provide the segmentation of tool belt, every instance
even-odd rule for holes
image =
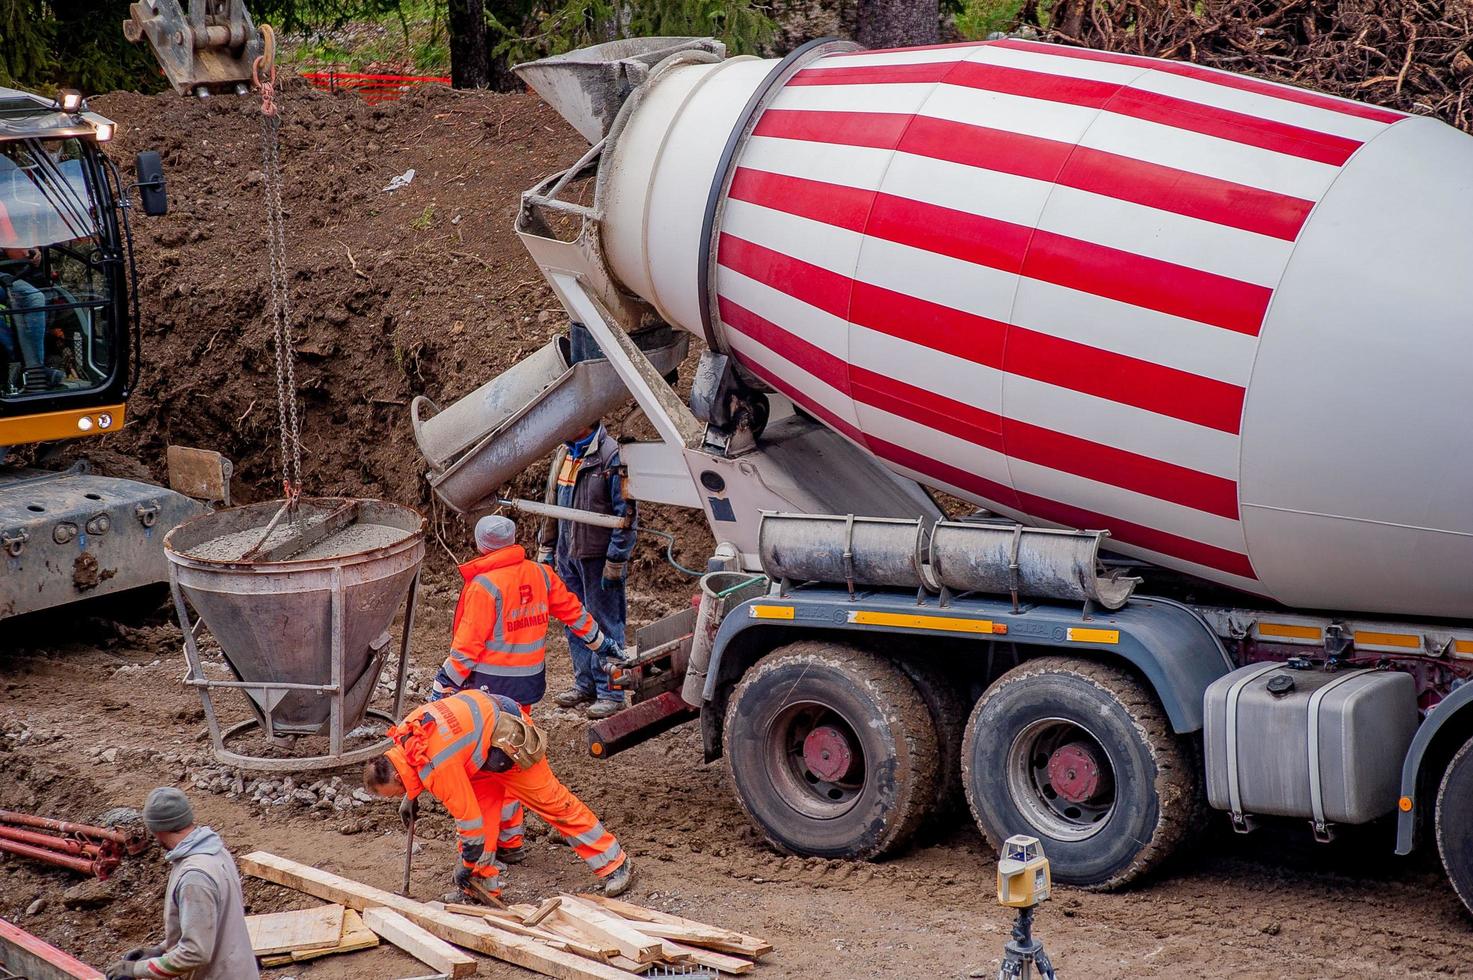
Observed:
[[[547,734],[530,720],[519,713],[503,710],[498,712],[491,739],[492,745],[502,751],[513,760],[520,769],[528,769],[546,757]]]

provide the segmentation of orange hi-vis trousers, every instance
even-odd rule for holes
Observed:
[[[504,772],[481,772],[472,778],[471,784],[482,813],[489,816],[502,814],[506,802],[520,802],[565,837],[598,878],[605,878],[619,868],[627,859],[615,837],[605,829],[591,809],[561,783],[553,773],[545,758],[526,770],[514,767]],[[484,885],[494,894],[500,894],[499,862],[494,862],[481,870]]]

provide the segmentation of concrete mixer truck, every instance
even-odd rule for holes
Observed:
[[[817,41],[780,60],[729,57],[710,39],[625,40],[522,66],[520,75],[590,141],[587,154],[524,195],[516,228],[574,323],[574,331],[443,411],[421,399],[413,420],[437,495],[466,513],[496,505],[501,487],[567,436],[633,397],[660,437],[623,450],[633,497],[703,510],[717,543],[697,606],[644,629],[621,673],[634,703],[590,731],[590,751],[604,757],[677,723],[699,719],[707,760],[725,756],[740,804],[773,845],[797,855],[873,857],[894,851],[962,792],[991,844],[1021,832],[1043,839],[1058,880],[1097,889],[1123,885],[1161,865],[1219,809],[1243,832],[1265,819],[1303,819],[1319,841],[1345,826],[1381,822],[1400,853],[1434,842],[1461,897],[1473,889],[1473,389],[1463,374],[1473,342],[1473,139],[1439,122],[1189,64],[1016,40],[887,51]],[[694,338],[687,398],[667,382]]]

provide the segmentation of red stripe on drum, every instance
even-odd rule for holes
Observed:
[[[842,276],[763,246],[723,233],[718,255],[721,266],[770,286],[802,302],[866,328],[991,368],[1233,434],[1239,433],[1244,395],[1243,387],[969,313]],[[846,311],[844,295],[850,288]]]
[[[899,65],[878,65],[808,68],[796,74],[788,85],[862,85],[867,84],[942,83],[1031,99],[1092,108],[1334,166],[1342,165],[1362,144],[1358,140],[1115,83],[975,62],[962,61]]]
[[[1294,103],[1390,124],[1406,118],[1404,114],[1377,106],[1341,99],[1302,89],[1274,84],[1253,78],[1203,67],[1191,63],[1072,47],[1009,38],[987,43],[998,46],[1059,57],[1127,65],[1190,78],[1238,90],[1271,97]]]
[[[1313,205],[1311,201],[1087,147],[1049,139],[926,116],[908,116],[904,114],[772,109],[763,115],[753,135],[822,143],[889,149],[991,171],[1061,184],[1092,193],[1284,240],[1294,241]]]

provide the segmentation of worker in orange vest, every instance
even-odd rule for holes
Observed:
[[[523,715],[518,704],[510,698],[472,690],[454,694],[413,711],[387,734],[395,745],[365,765],[364,782],[367,791],[384,798],[404,797],[417,807],[417,797],[426,790],[441,802],[456,823],[460,860],[454,879],[463,896],[481,898],[470,887],[473,881],[492,896],[500,896],[502,866],[494,849],[488,850],[486,835],[508,797],[524,804],[565,837],[602,883],[604,895],[622,895],[631,882],[632,861],[593,812],[555,777],[545,757],[545,734]]]
[[[470,689],[511,698],[530,719],[530,706],[543,698],[546,688],[545,645],[550,616],[562,622],[606,662],[623,656],[618,643],[606,635],[552,568],[529,560],[524,549],[515,543],[516,524],[505,516],[487,515],[476,523],[475,536],[480,556],[458,568],[465,582],[454,617],[452,649],[433,682],[433,700]],[[518,863],[524,856],[524,817],[520,803],[513,796],[497,815],[498,831],[495,846],[503,863]]]

